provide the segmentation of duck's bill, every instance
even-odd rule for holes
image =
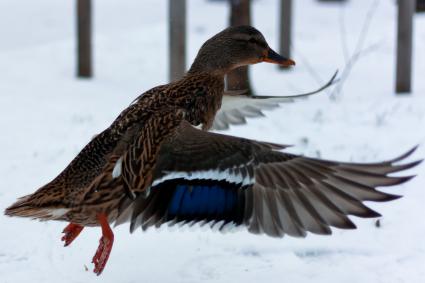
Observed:
[[[277,64],[287,67],[296,65],[295,64],[295,61],[292,60],[288,58],[286,58],[280,55],[270,48],[269,48],[266,55],[265,56],[263,61],[265,62]]]

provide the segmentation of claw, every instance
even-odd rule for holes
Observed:
[[[97,217],[102,227],[102,236],[99,242],[99,246],[92,260],[95,266],[94,271],[97,275],[101,274],[107,262],[113,246],[114,236],[112,231],[109,225],[107,218],[103,213]]]
[[[70,224],[66,226],[62,233],[66,234],[60,240],[65,242],[64,247],[65,245],[65,247],[71,244],[73,241],[80,233],[83,229],[84,227],[80,225],[72,223],[70,223]]]

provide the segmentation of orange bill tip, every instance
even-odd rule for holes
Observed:
[[[264,57],[263,62],[273,63],[274,64],[278,64],[285,67],[294,66],[296,63],[292,59],[286,58],[280,55],[270,48],[269,48],[266,53]]]

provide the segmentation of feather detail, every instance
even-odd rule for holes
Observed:
[[[243,95],[244,90],[236,91],[226,91],[224,94],[221,108],[216,114],[212,128],[215,130],[224,130],[228,129],[230,125],[239,125],[246,124],[246,118],[260,117],[264,116],[263,111],[266,110],[271,110],[278,107],[283,103],[290,103],[300,99],[304,99],[310,96],[318,93],[324,90],[338,82],[337,76],[338,72],[337,70],[327,83],[313,91],[296,95],[280,96],[251,96]]]
[[[117,161],[113,169],[112,174],[112,178],[117,178],[121,175],[122,171],[122,157],[120,157]]]

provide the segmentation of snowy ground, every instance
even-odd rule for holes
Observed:
[[[126,225],[116,228],[116,242],[108,265],[100,279],[93,274],[90,261],[98,243],[100,229],[86,229],[70,248],[63,248],[59,238],[65,223],[43,223],[0,216],[0,283],[33,282],[233,282],[425,282],[425,222],[423,218],[425,197],[425,165],[411,171],[419,176],[405,185],[387,189],[406,197],[392,203],[370,205],[384,215],[381,228],[375,228],[373,220],[353,219],[360,229],[353,231],[334,230],[334,235],[327,237],[310,235],[307,239],[273,239],[241,232],[223,235],[215,232],[198,230],[170,231],[163,229],[130,235]],[[142,91],[166,81],[167,67],[167,52],[166,1],[109,0],[95,1],[95,52],[96,58],[95,79],[87,81],[74,79],[74,1],[56,0],[0,0],[0,127],[2,131],[0,138],[0,208],[1,212],[18,197],[31,192],[57,175],[93,135],[102,130]],[[254,66],[251,73],[254,86],[258,94],[283,94],[312,89],[328,78],[335,69],[345,66],[345,53],[353,54],[365,17],[370,18],[370,27],[362,48],[370,49],[357,62],[336,101],[330,100],[327,93],[268,113],[268,118],[252,120],[248,127],[232,127],[231,134],[296,145],[291,151],[308,155],[341,160],[374,161],[394,157],[418,143],[422,145],[412,159],[425,158],[425,15],[418,15],[415,21],[414,94],[404,97],[395,97],[393,90],[394,79],[395,1],[351,1],[346,5],[319,5],[314,0],[297,0],[295,6],[294,55],[297,65],[291,72],[279,72],[274,66],[265,64]],[[190,0],[189,5],[189,62],[193,58],[202,42],[226,26],[228,13],[227,6],[222,3]],[[278,0],[257,0],[254,5],[254,25],[262,31],[272,46],[276,46]],[[344,39],[349,51],[342,51]]]

